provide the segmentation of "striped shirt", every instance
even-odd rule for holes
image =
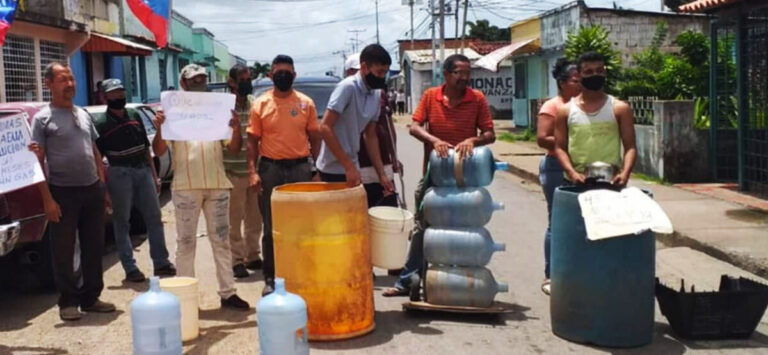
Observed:
[[[237,114],[240,120],[242,136],[243,137],[241,150],[236,154],[232,154],[225,150],[224,155],[224,164],[227,173],[238,176],[249,176],[249,171],[247,161],[247,129],[249,125],[249,115],[252,102],[255,99],[253,95],[248,95],[244,106],[235,108]]]
[[[481,91],[470,88],[466,88],[465,94],[456,107],[450,107],[448,99],[444,99],[443,92],[445,85],[438,87],[434,87],[425,91],[419,104],[413,115],[413,121],[421,124],[428,123],[428,130],[430,134],[454,146],[469,138],[478,137],[478,130],[485,131],[493,128],[493,122],[487,100]],[[429,146],[427,151],[428,155],[433,148]]]
[[[210,189],[231,189],[232,185],[226,175],[223,162],[223,141],[170,141],[168,142],[173,154],[173,162],[174,176],[171,188],[176,191],[183,190]]]

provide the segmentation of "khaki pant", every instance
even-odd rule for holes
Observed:
[[[233,186],[230,199],[229,236],[232,254],[232,265],[244,264],[261,259],[260,254],[260,242],[262,231],[262,218],[259,209],[258,193],[249,187],[249,177],[227,174]]]
[[[175,209],[177,236],[176,265],[179,276],[195,277],[194,265],[195,261],[197,228],[201,209],[205,217],[208,236],[213,252],[219,286],[219,297],[227,299],[236,293],[232,265],[232,260],[228,236],[229,224],[229,207],[230,191],[221,189],[199,189],[197,190],[172,191],[172,198]]]

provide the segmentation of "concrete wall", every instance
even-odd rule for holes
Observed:
[[[500,67],[499,73],[494,73],[483,69],[473,68],[470,86],[483,92],[488,101],[493,117],[497,119],[512,119],[512,105],[514,82],[514,75],[512,67],[506,67]]]
[[[655,101],[654,106],[654,125],[635,125],[636,141],[638,156],[635,171],[651,176],[661,178],[670,182],[700,182],[710,180],[709,153],[709,130],[696,130],[693,125],[693,118],[694,106],[693,101]]]
[[[510,27],[511,38],[511,42],[518,42],[527,40],[531,39],[535,39],[539,40],[541,33],[541,20],[538,18],[533,18],[521,21],[514,24]]]
[[[578,30],[581,23],[580,18],[581,8],[574,3],[561,9],[554,10],[544,14],[541,18],[541,45],[544,50],[548,49],[559,48],[563,46],[569,34]]]

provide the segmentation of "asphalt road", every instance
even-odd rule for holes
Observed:
[[[392,285],[394,279],[379,269],[375,280],[376,330],[369,335],[345,341],[311,344],[312,353],[389,354],[535,354],[547,353],[611,354],[756,353],[768,353],[768,336],[758,333],[748,342],[682,342],[672,335],[664,317],[657,313],[654,342],[646,347],[622,350],[592,347],[568,342],[553,335],[550,327],[549,300],[540,290],[543,273],[543,235],[546,225],[546,207],[540,190],[507,173],[499,173],[489,190],[495,199],[505,203],[506,209],[496,213],[487,227],[496,241],[507,243],[507,251],[494,256],[489,266],[497,280],[509,283],[511,292],[498,295],[497,300],[510,304],[514,312],[503,316],[468,316],[434,313],[405,313],[400,306],[407,298],[383,298],[380,291]],[[129,303],[140,291],[146,290],[147,285],[122,284],[123,272],[112,252],[105,257],[106,272],[103,299],[117,304],[119,312],[107,315],[88,315],[78,322],[64,323],[59,320],[55,295],[18,287],[13,287],[0,292],[0,354],[127,354],[131,352],[131,339]],[[258,341],[255,311],[241,312],[220,309],[210,248],[206,238],[199,238],[196,266],[200,280],[201,302],[201,337],[185,345],[185,354],[258,354]],[[421,173],[422,146],[401,127],[399,131],[399,150],[406,169],[406,193],[409,207],[413,208],[413,190]],[[258,301],[263,284],[260,275],[256,274],[237,282],[238,293],[253,305]],[[164,217],[169,248],[174,251],[175,235],[172,206],[165,197]],[[137,247],[137,260],[144,271],[151,270],[147,242]],[[201,218],[200,234],[205,233]]]

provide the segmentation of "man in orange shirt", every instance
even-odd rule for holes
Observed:
[[[424,143],[425,147],[424,165],[433,149],[440,158],[448,158],[449,149],[453,149],[462,157],[471,156],[474,147],[493,143],[495,139],[493,123],[487,101],[482,92],[468,87],[471,73],[469,60],[466,56],[455,54],[447,57],[442,68],[446,84],[425,91],[418,106],[413,115],[413,122],[410,126],[410,134]],[[417,210],[415,225],[411,235],[411,243],[407,261],[394,287],[385,291],[383,295],[387,297],[408,295],[411,285],[411,276],[418,274],[423,264],[423,237],[426,226],[421,210]],[[428,169],[417,187],[415,200],[417,208],[420,206],[425,193],[430,186]]]
[[[292,84],[296,76],[292,58],[285,55],[278,55],[273,61],[270,75],[275,87],[257,98],[251,105],[250,120],[248,130],[248,163],[251,187],[256,189],[260,194],[259,204],[264,225],[262,241],[263,267],[265,286],[262,292],[263,296],[273,292],[275,272],[274,265],[271,197],[274,187],[289,183],[310,181],[312,177],[311,166],[308,159],[310,154],[316,160],[320,148],[321,140],[315,105],[311,98],[293,89]]]

